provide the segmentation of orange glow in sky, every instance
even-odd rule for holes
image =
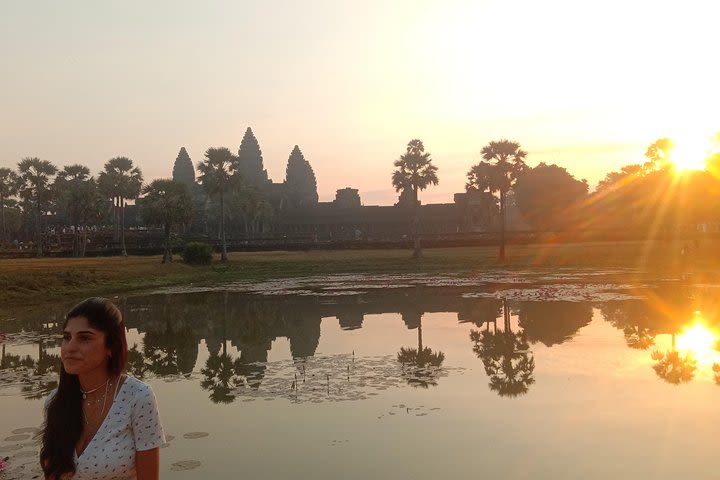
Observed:
[[[468,169],[480,160],[480,149],[490,141],[508,138],[519,142],[528,153],[528,165],[557,164],[593,187],[609,173],[629,164],[643,163],[647,146],[664,136],[677,140],[678,169],[701,168],[702,137],[720,131],[720,105],[715,68],[717,4],[708,0],[673,2],[610,0],[598,2],[567,0],[461,0],[429,1],[338,0],[257,2],[221,0],[213,2],[102,2],[80,0],[73,2],[4,2],[0,19],[0,132],[0,167],[16,167],[21,158],[36,156],[62,166],[81,162],[95,174],[113,156],[128,156],[142,169],[146,181],[170,176],[175,158],[183,145],[196,165],[209,147],[225,146],[236,152],[247,126],[252,127],[263,153],[264,166],[274,182],[283,182],[289,153],[297,143],[316,173],[320,201],[331,201],[340,187],[358,188],[365,205],[393,205],[398,199],[390,180],[393,164],[413,137],[421,139],[439,170],[440,184],[421,192],[422,202],[453,202],[453,194],[464,190]]]
[[[692,136],[689,135],[675,139],[674,145],[670,153],[670,158],[675,169],[679,171],[696,170],[704,170],[706,167],[706,161],[712,151],[713,146],[709,137],[703,141],[701,136]]]

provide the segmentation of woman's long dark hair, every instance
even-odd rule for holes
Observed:
[[[83,429],[82,394],[78,376],[66,373],[61,363],[59,384],[56,394],[48,403],[42,438],[42,446],[40,454],[40,461],[46,478],[59,480],[63,474],[75,472],[74,451]],[[127,344],[123,319],[120,311],[112,302],[103,298],[89,298],[72,308],[65,317],[64,329],[70,318],[85,317],[92,328],[104,332],[106,347],[112,352],[108,362],[108,373],[112,376],[118,376],[124,371],[127,358]]]

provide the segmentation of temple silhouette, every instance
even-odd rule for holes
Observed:
[[[317,180],[311,164],[304,156],[298,145],[294,146],[287,161],[285,179],[281,182],[273,182],[264,166],[261,148],[252,130],[248,127],[239,146],[235,170],[243,185],[237,199],[226,203],[227,215],[226,224],[231,238],[240,239],[281,238],[303,241],[394,241],[406,239],[408,235],[412,206],[412,191],[401,191],[397,203],[391,206],[363,205],[358,189],[350,187],[339,188],[333,201],[320,203],[317,190]],[[498,231],[500,219],[496,199],[490,192],[474,192],[455,193],[453,203],[426,204],[419,207],[419,233],[440,238],[444,235]],[[187,185],[195,199],[195,213],[191,233],[211,235],[218,219],[213,199],[208,197],[198,183],[191,158],[183,146],[180,150],[174,165],[172,178]],[[521,223],[519,215],[509,210],[508,222],[511,229]]]

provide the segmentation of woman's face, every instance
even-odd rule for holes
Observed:
[[[68,319],[63,334],[63,339],[61,347],[61,358],[65,371],[70,374],[81,375],[107,370],[108,362],[111,354],[110,350],[106,345],[105,333],[92,327],[84,316],[79,316]]]

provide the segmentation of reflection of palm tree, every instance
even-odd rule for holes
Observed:
[[[239,360],[234,360],[226,353],[212,354],[208,359],[205,366],[200,373],[205,377],[201,382],[201,387],[206,390],[210,391],[210,399],[215,403],[232,403],[236,397],[235,389],[243,385],[243,380],[238,372],[242,370],[242,366]]]
[[[170,296],[165,296],[160,318],[164,320],[164,328],[146,332],[143,344],[143,351],[146,361],[142,362],[138,359],[134,359],[134,366],[144,373],[142,363],[146,365],[149,370],[158,375],[162,376],[182,374],[189,375],[194,368],[198,352],[198,342],[189,326],[178,328],[176,324],[176,311],[173,307]]]
[[[606,303],[601,307],[601,311],[605,319],[618,329],[622,329],[625,340],[628,347],[635,349],[645,350],[655,344],[655,337],[658,331],[658,323],[657,318],[646,302],[641,301],[631,300],[632,301],[610,302]]]
[[[135,345],[128,350],[127,365],[127,370],[134,378],[143,379],[149,368],[141,351]]]
[[[635,325],[631,326],[624,327],[623,331],[626,343],[630,348],[644,350],[655,344],[655,334],[648,328]]]
[[[398,353],[397,360],[402,364],[402,375],[410,386],[427,388],[431,385],[436,387],[439,368],[446,357],[442,351],[434,352],[429,347],[423,347],[422,340],[422,326],[419,318],[417,323],[418,337],[418,349],[402,347]]]
[[[228,292],[224,292],[223,299],[222,330],[222,353],[211,353],[201,373],[205,377],[201,382],[201,388],[210,391],[210,399],[215,403],[232,403],[236,397],[235,388],[245,385],[241,376],[243,366],[240,360],[233,360],[227,352],[227,342]]]
[[[515,333],[511,331],[510,316],[506,300],[503,300],[504,331],[500,332],[487,330],[483,331],[471,330],[470,337],[471,341],[475,343],[473,350],[482,361],[487,375],[490,379],[489,387],[501,396],[515,397],[527,393],[530,385],[534,383],[533,373],[535,366],[534,359],[529,349],[529,344],[524,332]]]
[[[675,333],[672,334],[672,346],[671,350],[664,353],[655,350],[650,357],[657,362],[653,367],[658,376],[669,383],[676,385],[689,382],[693,379],[695,371],[697,368],[697,361],[690,351],[685,356],[681,356],[675,349]]]
[[[168,323],[166,332],[147,332],[145,336],[143,350],[148,363],[149,370],[158,375],[162,376],[182,374],[186,375],[192,372],[197,355],[197,342],[189,329],[175,333]]]

